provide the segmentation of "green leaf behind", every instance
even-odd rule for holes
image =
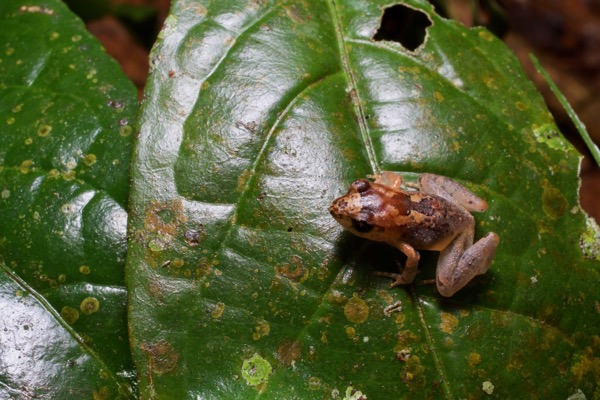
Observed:
[[[2,323],[11,331],[2,333],[0,347],[12,350],[0,354],[0,379],[3,389],[12,396],[47,396],[57,398],[91,397],[93,393],[104,396],[128,395],[121,389],[132,384],[133,366],[128,347],[126,316],[126,290],[124,286],[125,236],[127,219],[128,169],[133,141],[132,126],[137,101],[134,87],[121,72],[118,65],[105,54],[98,42],[87,33],[82,23],[59,1],[8,1],[0,4],[0,177],[0,250],[2,289],[0,298]]]

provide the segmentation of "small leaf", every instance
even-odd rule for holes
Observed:
[[[594,158],[597,164],[600,166],[600,150],[590,137],[585,126],[568,102],[565,96],[560,91],[556,84],[552,80],[548,73],[543,68],[535,56],[531,55],[529,56],[535,66],[538,73],[540,73],[547,83],[559,102],[563,107],[569,116],[579,133],[591,154]]]

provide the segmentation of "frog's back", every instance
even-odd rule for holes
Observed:
[[[410,199],[407,203],[406,198],[398,199],[404,208],[403,217],[398,219],[394,229],[396,238],[418,249],[429,250],[443,250],[455,238],[457,234],[470,224],[473,217],[462,208],[438,196],[425,194],[418,192],[405,192]]]

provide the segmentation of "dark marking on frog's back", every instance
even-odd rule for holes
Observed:
[[[402,240],[412,244],[416,248],[427,248],[445,241],[455,236],[457,232],[461,231],[463,227],[469,226],[473,217],[469,214],[464,212],[455,205],[440,198],[432,196],[428,196],[425,200],[418,203],[413,203],[412,212],[416,212],[425,216],[418,225],[407,225],[400,235]]]

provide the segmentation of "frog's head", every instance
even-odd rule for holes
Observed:
[[[361,179],[352,183],[346,195],[336,198],[329,207],[329,211],[335,220],[345,229],[358,236],[369,238],[380,229],[374,222],[374,211],[375,213],[373,198],[378,196],[372,189],[372,183],[367,180]]]

